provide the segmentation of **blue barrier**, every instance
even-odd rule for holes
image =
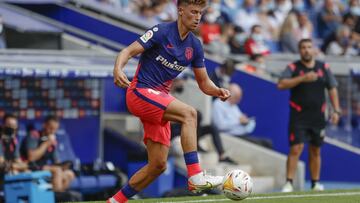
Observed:
[[[26,173],[21,173],[17,175],[5,175],[5,185],[4,189],[5,193],[5,203],[21,203],[23,202],[36,203],[44,202],[49,203],[54,203],[55,199],[54,194],[52,190],[51,179],[51,173],[48,171],[36,171],[38,172]]]

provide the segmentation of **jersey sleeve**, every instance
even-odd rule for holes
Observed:
[[[38,140],[39,138],[37,134],[34,133],[36,132],[32,132],[26,140],[26,146],[27,150],[31,149],[33,150],[37,148],[38,146]]]
[[[280,80],[283,79],[287,79],[292,78],[294,70],[293,66],[294,66],[293,64],[289,64],[281,74],[280,76]]]
[[[335,77],[332,73],[330,69],[330,68],[329,64],[325,63],[324,65],[325,73],[326,85],[327,89],[331,89],[337,87],[338,85],[338,84]]]
[[[191,66],[194,68],[201,68],[205,67],[204,61],[205,61],[203,48],[199,40],[196,40],[194,44],[194,50],[195,54],[194,55],[194,59],[192,61]]]
[[[0,157],[6,158],[4,156],[4,150],[2,142],[1,144],[2,140],[0,138]]]
[[[19,159],[20,157],[20,143],[19,145],[18,140],[16,140],[15,150],[14,153],[14,157],[15,159]]]
[[[137,39],[137,43],[138,41],[144,48],[146,50],[154,46],[155,45],[160,43],[162,36],[162,32],[164,32],[164,30],[159,28],[161,27],[158,25],[155,26],[148,30],[141,36]]]

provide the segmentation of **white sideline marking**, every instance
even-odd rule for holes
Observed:
[[[330,193],[316,194],[312,194],[294,195],[286,195],[270,196],[254,197],[250,197],[245,200],[252,200],[267,199],[271,199],[290,198],[297,198],[316,197],[335,196],[343,196],[360,195],[360,192],[345,192],[343,193]],[[158,202],[161,203],[188,203],[207,202],[228,201],[232,201],[233,200],[225,199],[212,199],[208,200],[198,200],[180,201],[172,201]]]

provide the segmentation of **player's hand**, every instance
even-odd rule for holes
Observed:
[[[314,72],[313,71],[306,73],[304,76],[304,82],[313,82],[317,80],[318,79],[318,75]]]
[[[114,81],[115,85],[116,85],[122,88],[126,88],[130,86],[130,82],[124,72],[118,68],[115,67],[113,73],[114,77]]]
[[[334,112],[333,112],[331,116],[330,121],[333,125],[337,125],[339,121],[340,117],[340,115],[338,113]]]
[[[50,136],[49,134],[49,139],[50,145],[56,145],[56,141],[57,143],[55,134],[51,134]]]
[[[227,99],[231,97],[231,94],[229,90],[223,88],[219,88],[219,92],[218,96],[222,101],[226,101]]]
[[[240,119],[240,123],[243,125],[247,125],[249,123],[249,119],[245,114],[241,116]]]

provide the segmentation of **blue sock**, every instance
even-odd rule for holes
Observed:
[[[198,156],[196,151],[191,151],[193,152],[189,152],[185,154],[184,153],[184,158],[186,163],[188,175],[190,177],[197,174],[201,172],[201,168],[199,163]]]
[[[124,186],[121,190],[125,197],[126,196],[128,198],[132,197],[133,196],[139,192],[137,191],[128,184]]]
[[[197,151],[191,151],[193,152],[189,152],[185,154],[184,153],[184,157],[186,165],[190,165],[192,164],[199,163]]]

